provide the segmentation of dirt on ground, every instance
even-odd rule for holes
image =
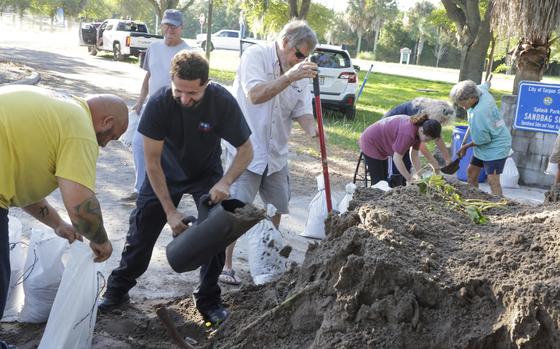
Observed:
[[[197,348],[435,348],[495,349],[518,348],[560,348],[560,203],[531,207],[509,201],[485,212],[490,221],[483,225],[475,225],[466,213],[452,208],[442,200],[422,194],[416,185],[387,192],[371,189],[358,189],[347,213],[340,216],[332,215],[327,221],[327,239],[320,243],[311,245],[302,266],[293,265],[279,281],[263,286],[246,286],[225,293],[224,301],[232,311],[231,317],[218,329],[205,328],[190,299],[181,297],[165,301],[152,300],[99,316],[95,331],[97,345],[103,343],[112,348],[154,348],[171,347],[172,341],[153,311],[155,305],[166,305],[181,336],[190,338]],[[461,197],[498,202],[497,198],[459,183],[452,183]],[[27,330],[37,329],[28,325]]]
[[[19,80],[28,76],[33,72],[31,68],[19,63],[13,62],[4,61],[0,61],[0,85],[4,84],[8,84]]]

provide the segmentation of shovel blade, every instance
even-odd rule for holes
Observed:
[[[442,173],[450,175],[453,174],[457,172],[460,166],[460,158],[458,158],[456,159],[448,165],[440,169]]]

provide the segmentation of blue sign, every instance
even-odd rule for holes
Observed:
[[[560,128],[560,85],[528,81],[522,81],[520,84],[514,128],[523,130],[553,133],[557,133]]]

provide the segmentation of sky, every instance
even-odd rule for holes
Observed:
[[[328,7],[333,9],[338,12],[342,12],[345,11],[347,4],[347,0],[313,0],[313,2],[320,3]],[[401,10],[406,11],[416,3],[420,1],[417,0],[397,0],[398,5]],[[427,0],[437,5],[441,1],[435,0]]]

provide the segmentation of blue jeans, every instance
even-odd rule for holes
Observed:
[[[131,214],[129,221],[130,225],[119,267],[113,270],[109,278],[105,298],[120,298],[136,285],[136,279],[142,275],[148,268],[154,246],[167,220],[165,213],[149,182],[145,181],[136,203],[136,207]],[[221,290],[218,284],[218,278],[223,268],[225,261],[225,251],[221,251],[200,269],[200,283],[194,293],[197,309],[202,310],[208,310],[220,303]],[[189,180],[177,183],[168,182],[168,186],[174,206],[178,205],[184,193],[191,194],[197,206],[202,195],[206,194],[222,175],[211,175],[195,181]]]
[[[135,183],[134,187],[136,192],[140,192],[140,190],[146,177],[146,172],[143,147],[143,135],[136,130],[133,137],[132,143],[132,147],[133,157],[135,169]]]
[[[10,275],[9,231],[8,228],[8,210],[0,208],[0,319],[4,312],[9,289]],[[0,339],[0,348],[2,349],[7,348],[7,344]]]

